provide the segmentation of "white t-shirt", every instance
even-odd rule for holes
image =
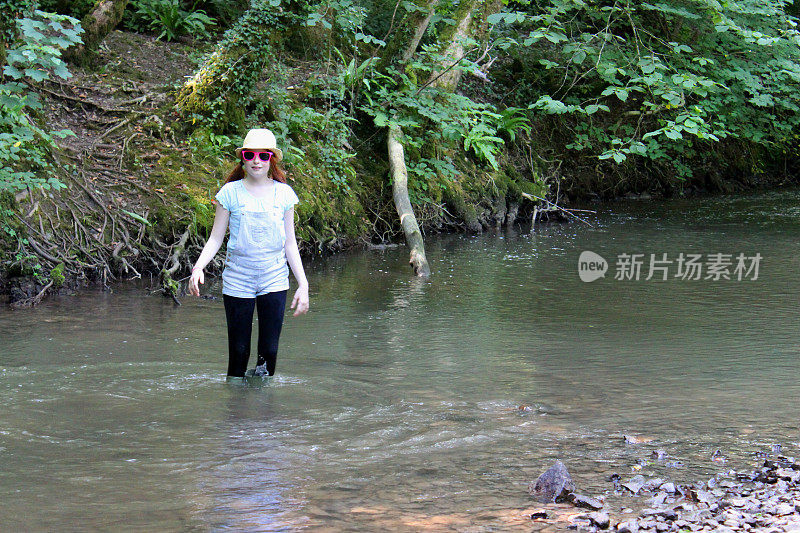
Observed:
[[[266,212],[275,206],[280,207],[283,213],[297,204],[299,200],[293,189],[289,185],[275,181],[273,190],[263,197],[255,197],[246,189],[242,180],[237,180],[224,185],[214,198],[230,213],[229,224],[230,233],[227,250],[235,250],[242,215],[242,211]],[[285,234],[281,223],[281,235]]]

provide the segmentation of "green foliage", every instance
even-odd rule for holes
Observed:
[[[10,43],[15,40],[17,33],[17,29],[15,21],[19,17],[31,14],[37,4],[36,0],[0,0],[0,43]]]
[[[464,151],[471,151],[479,160],[487,162],[494,169],[498,168],[497,157],[506,142],[499,136],[501,128],[508,133],[524,127],[525,121],[510,121],[491,104],[477,102],[467,97],[428,86],[417,88],[413,76],[390,67],[386,73],[376,73],[374,79],[367,84],[371,90],[364,95],[368,103],[361,108],[372,117],[376,126],[381,127],[397,124],[402,127],[412,146],[421,146],[426,142],[448,141],[463,143]],[[417,62],[417,71],[432,71],[432,65]],[[432,124],[436,129],[428,129]]]
[[[159,32],[157,39],[164,37],[169,42],[182,35],[190,35],[197,37],[206,38],[210,36],[209,29],[216,24],[216,20],[208,16],[203,10],[195,10],[194,5],[189,11],[182,9],[180,0],[134,0],[130,3],[136,10],[135,14],[128,19],[127,23],[130,27],[140,29],[147,29],[154,32]]]
[[[244,126],[245,109],[256,102],[254,87],[261,78],[265,65],[277,63],[270,45],[280,34],[281,30],[305,20],[310,6],[297,0],[252,0],[250,7],[234,26],[226,31],[213,52],[205,57],[195,75],[179,89],[177,101],[178,109],[192,120],[192,124],[211,128],[222,133],[240,133]]]
[[[785,13],[782,0],[746,0],[733,4],[720,4],[714,0],[682,1],[667,3],[605,3],[590,1],[551,0],[547,3],[515,4],[519,10],[491,15],[487,21],[496,25],[494,35],[514,41],[510,52],[519,69],[513,96],[515,106],[528,107],[541,121],[548,115],[559,130],[573,133],[564,146],[619,165],[633,156],[642,156],[664,167],[672,167],[677,178],[685,177],[687,170],[681,160],[706,157],[711,147],[734,139],[779,151],[794,143],[793,132],[800,123],[800,93],[796,90],[800,75],[800,32],[796,30],[797,21]]]
[[[40,10],[44,11],[69,15],[80,20],[93,9],[97,0],[74,0],[70,1],[62,0],[39,0],[37,3]]]
[[[37,95],[30,87],[54,76],[66,79],[70,74],[60,57],[62,51],[74,44],[79,43],[82,30],[77,20],[69,17],[36,10],[32,18],[17,19],[18,39],[8,51],[6,64],[3,69],[3,82],[0,87],[0,190],[19,190],[27,187],[58,188],[63,186],[59,180],[43,171],[49,167],[49,152],[54,146],[54,138],[75,135],[69,130],[48,131],[37,124],[30,116],[41,108],[41,103]]]
[[[241,146],[241,137],[230,137],[226,135],[218,134],[207,128],[199,128],[193,132],[189,139],[189,142],[193,155],[198,155],[203,158],[211,158],[222,159],[230,157],[238,146]]]
[[[211,17],[216,19],[220,25],[229,26],[245,11],[249,4],[248,0],[196,0],[192,7],[192,11],[197,10],[201,10]]]
[[[54,287],[58,288],[62,286],[65,280],[64,272],[65,268],[65,263],[61,262],[51,269],[50,274],[50,279],[52,280]]]

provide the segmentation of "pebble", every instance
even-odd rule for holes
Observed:
[[[778,461],[767,460],[762,467],[751,473],[731,471],[719,474],[705,483],[698,483],[681,492],[674,483],[656,478],[648,480],[638,475],[622,485],[634,494],[657,489],[657,493],[648,500],[650,507],[642,510],[638,519],[619,522],[613,530],[630,533],[686,531],[697,532],[731,533],[756,529],[760,532],[783,533],[800,533],[800,464],[782,458]],[[666,504],[668,494],[678,494],[669,500],[672,504]]]
[[[765,460],[763,464],[751,472],[724,471],[706,482],[678,486],[673,482],[655,478],[648,479],[641,475],[634,476],[626,482],[619,484],[619,476],[613,476],[608,480],[635,495],[648,494],[647,505],[636,518],[620,520],[621,516],[635,512],[630,508],[621,508],[614,521],[603,508],[604,500],[572,493],[567,500],[577,507],[588,508],[596,512],[573,516],[569,528],[593,531],[606,530],[619,533],[649,533],[698,532],[733,533],[756,531],[763,533],[800,533],[800,461],[781,456]]]
[[[604,505],[600,500],[583,495],[577,494],[572,494],[572,502],[576,507],[585,508],[593,510],[598,510],[602,509]]]
[[[588,516],[592,523],[601,529],[607,529],[610,524],[610,518],[608,514],[604,512],[591,512]]]

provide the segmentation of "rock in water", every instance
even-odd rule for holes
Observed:
[[[530,484],[528,489],[530,494],[541,503],[552,503],[558,501],[574,490],[574,485],[572,479],[565,466],[560,460],[557,460],[554,465],[542,474],[535,482]]]
[[[622,484],[622,486],[630,491],[634,494],[638,494],[638,493],[642,488],[645,484],[645,480],[644,476],[640,475],[636,475],[627,482]]]
[[[589,509],[597,511],[597,510],[601,510],[604,506],[603,502],[595,498],[579,494],[575,494],[573,493],[568,496],[567,500],[571,502],[576,507]]]
[[[604,512],[593,512],[588,515],[593,524],[600,529],[605,529],[609,528],[610,522],[610,518],[608,514]]]

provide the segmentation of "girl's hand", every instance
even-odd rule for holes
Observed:
[[[307,312],[309,308],[309,303],[308,286],[300,286],[295,293],[293,300],[291,304],[291,309],[295,309],[293,316],[298,316]]]
[[[190,294],[196,296],[200,296],[199,284],[204,284],[204,274],[202,269],[197,268],[192,270],[189,285]]]

